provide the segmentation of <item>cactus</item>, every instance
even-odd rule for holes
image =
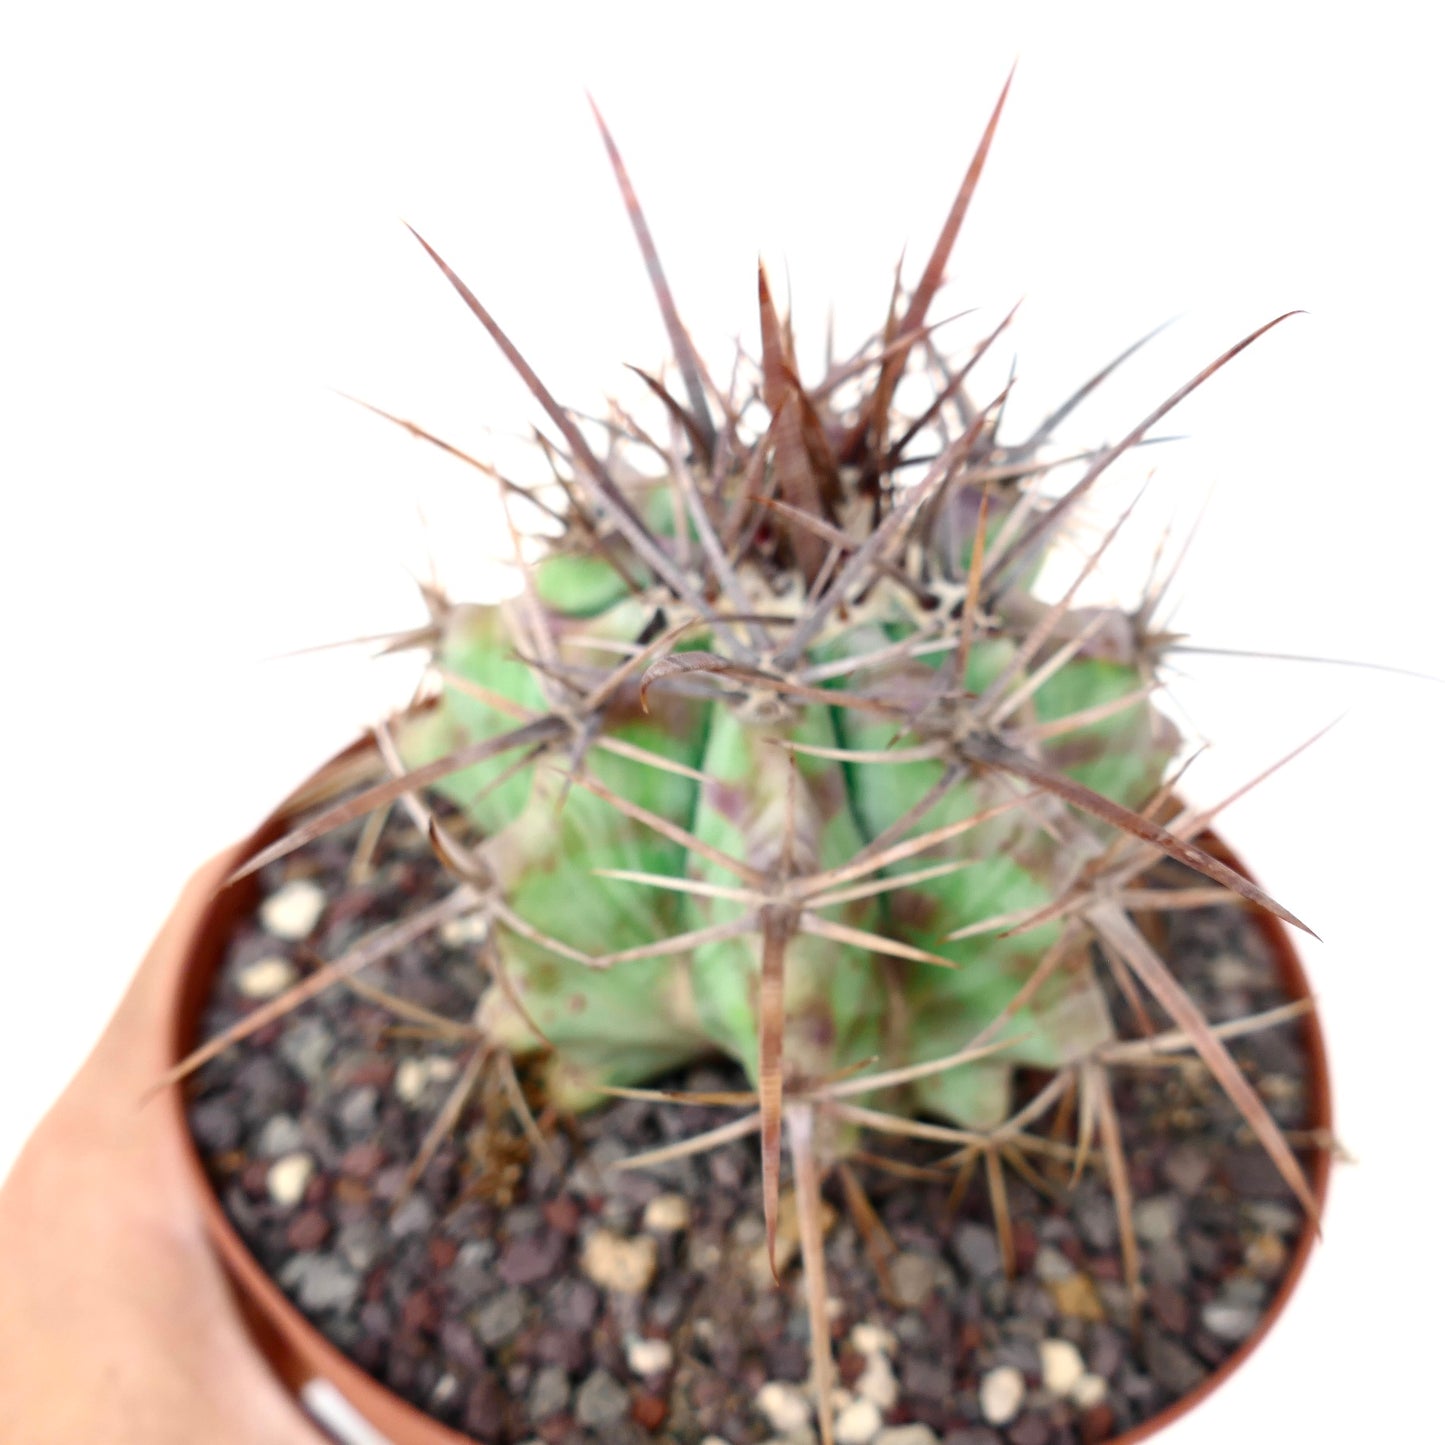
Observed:
[[[618,412],[605,446],[553,398],[479,300],[423,240],[422,245],[526,382],[560,438],[547,446],[557,483],[542,493],[503,480],[508,508],[547,510],[554,534],[513,600],[483,607],[430,595],[432,624],[410,639],[428,645],[432,700],[380,731],[392,777],[312,819],[252,862],[252,868],[345,819],[404,798],[460,881],[457,897],[488,920],[482,959],[492,978],[474,1020],[481,1036],[517,1060],[535,1055],[555,1104],[578,1111],[706,1054],[737,1059],[754,1091],[727,1137],[755,1130],[761,1143],[768,1247],[774,1246],[785,1157],[797,1188],[823,1438],[831,1438],[817,1181],[869,1133],[903,1132],[925,1115],[970,1168],[982,1160],[996,1204],[1004,1165],[1047,1147],[1027,1127],[1067,1093],[1079,1099],[1078,1165],[1099,1153],[1114,1185],[1130,1281],[1137,1283],[1127,1185],[1107,1082],[1114,1035],[1097,971],[1103,965],[1159,1002],[1228,1093],[1312,1216],[1310,1188],[1278,1128],[1140,927],[1137,912],[1232,895],[1299,923],[1253,884],[1194,844],[1212,814],[1176,811],[1169,772],[1180,739],[1151,701],[1168,636],[1153,628],[1159,588],[1130,612],[1074,604],[1116,527],[1057,602],[1034,592],[1043,556],[1097,478],[1179,401],[1274,321],[1204,368],[1118,443],[1086,456],[1069,490],[1048,499],[1050,434],[1116,360],[1019,445],[998,439],[1006,393],[976,407],[965,380],[1002,325],[956,370],[937,359],[927,318],[1000,118],[1001,96],[916,288],[896,295],[879,337],[811,385],[799,376],[791,331],[759,269],[760,358],[737,389],[720,391],[683,329],[626,173],[604,125],[601,129],[671,337],[679,394],[650,378],[666,437]],[[1170,893],[1141,879],[1162,853],[1199,873],[1199,887]],[[1023,1065],[1055,1071],[1053,1084],[1015,1113],[1014,1070]],[[928,402],[904,415],[899,382],[926,373],[935,380]]]

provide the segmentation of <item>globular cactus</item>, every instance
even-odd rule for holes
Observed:
[[[1078,460],[1070,489],[1050,497],[1043,448],[1077,396],[1019,445],[999,440],[1003,396],[976,407],[964,380],[997,331],[958,369],[940,361],[926,320],[1000,116],[996,108],[917,287],[896,295],[879,337],[811,385],[798,374],[791,332],[759,271],[760,360],[720,391],[683,330],[620,159],[602,130],[668,326],[681,396],[650,379],[664,436],[617,412],[603,444],[552,397],[479,301],[428,246],[427,250],[519,371],[553,424],[555,486],[539,492],[505,484],[513,507],[547,509],[554,533],[515,599],[488,607],[432,599],[432,705],[395,720],[382,739],[395,776],[314,822],[264,858],[345,816],[408,796],[488,927],[482,956],[492,975],[475,1020],[483,1036],[518,1057],[539,1054],[553,1101],[577,1111],[701,1056],[726,1054],[744,1066],[756,1094],[734,1128],[760,1134],[769,1244],[775,1233],[783,1155],[791,1149],[815,1328],[815,1382],[826,1398],[828,1371],[816,1181],[867,1132],[911,1116],[941,1121],[996,1186],[1003,1140],[1026,1154],[1028,1121],[1070,1089],[1081,1101],[1080,1160],[1100,1142],[1129,1252],[1128,1196],[1105,1072],[1113,1031],[1098,968],[1155,997],[1219,1079],[1308,1209],[1310,1191],[1283,1137],[1140,927],[1135,913],[1230,893],[1298,922],[1249,882],[1193,844],[1209,815],[1177,812],[1167,776],[1179,737],[1150,701],[1167,638],[1151,629],[1156,592],[1131,613],[1042,600],[1033,589],[1047,548],[1096,478],[1184,396],[1262,330],[1204,369],[1116,445]],[[1162,853],[1196,870],[1200,885],[1175,899],[1141,880]],[[1024,1119],[1012,1113],[1018,1065],[1058,1071]],[[932,377],[932,398],[905,416],[896,402],[904,374]],[[450,800],[444,815],[415,800],[425,786]]]

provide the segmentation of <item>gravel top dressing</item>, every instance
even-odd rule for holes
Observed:
[[[404,1398],[487,1444],[811,1441],[807,1328],[795,1218],[785,1186],[779,1244],[781,1290],[767,1268],[756,1136],[642,1172],[609,1169],[618,1159],[726,1124],[737,1109],[627,1099],[574,1120],[557,1118],[531,1096],[551,1161],[530,1145],[514,1111],[515,1079],[469,1037],[342,984],[220,1055],[191,1081],[190,1122],[225,1210],[255,1255],[320,1331]],[[928,1177],[948,1146],[877,1139],[852,1166],[883,1228],[860,1234],[837,1170],[829,1177],[826,1255],[839,1383],[839,1445],[1049,1445],[1104,1441],[1155,1415],[1242,1346],[1269,1305],[1300,1235],[1301,1210],[1201,1064],[1191,1061],[1114,1071],[1146,1292],[1136,1327],[1123,1279],[1114,1202],[1097,1166],[1066,1193],[1068,1166],[1033,1183],[1007,1173],[1017,1277],[1005,1278],[982,1170],[952,1209],[949,1176]],[[348,881],[356,829],[322,840],[265,871],[261,910],[236,936],[204,1020],[207,1036],[233,1023],[382,924],[445,894],[453,886],[407,824],[386,827],[368,878]],[[1240,1017],[1284,1002],[1266,945],[1243,910],[1224,908],[1170,916],[1167,958],[1209,1018]],[[487,981],[475,959],[476,929],[462,918],[361,975],[371,987],[465,1026]],[[1231,1043],[1233,1053],[1284,1129],[1303,1131],[1311,1114],[1299,1026],[1290,1022]],[[719,1063],[672,1076],[666,1086],[693,1091],[746,1089],[741,1072]],[[449,1099],[469,1076],[468,1101],[412,1188],[409,1174]],[[1137,1035],[1129,1005],[1114,998],[1120,1034]]]

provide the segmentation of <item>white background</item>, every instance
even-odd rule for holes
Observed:
[[[1159,319],[1181,318],[1076,417],[1066,436],[1081,446],[1117,436],[1215,353],[1281,310],[1307,308],[1226,369],[1165,425],[1190,440],[1146,454],[1156,471],[1137,547],[1171,514],[1186,528],[1212,488],[1175,621],[1202,643],[1329,654],[1445,673],[1439,630],[1440,160],[1445,123],[1430,47],[1405,8],[972,5],[565,7],[390,8],[35,6],[0,26],[0,577],[3,592],[4,997],[0,1015],[0,1171],[92,1041],[189,869],[252,826],[292,783],[410,688],[413,663],[378,667],[359,653],[266,661],[284,650],[414,623],[429,543],[457,587],[501,549],[471,475],[333,394],[352,391],[481,451],[537,413],[398,219],[415,224],[470,282],[564,401],[590,408],[667,349],[583,96],[591,87],[623,147],[693,336],[716,359],[737,333],[755,347],[754,258],[790,272],[805,368],[815,376],[828,300],[846,349],[879,321],[902,244],[915,277],[1006,72],[1019,59],[1015,88],[938,312],[978,307],[951,335],[966,347],[1019,298],[1017,428]],[[1213,747],[1191,775],[1194,797],[1221,795],[1343,711],[1338,728],[1229,814],[1225,829],[1263,881],[1324,938],[1302,940],[1332,1045],[1341,1133],[1360,1163],[1337,1172],[1320,1252],[1292,1309],[1242,1377],[1168,1436],[1169,1443],[1273,1440],[1292,1427],[1403,1441],[1433,1416],[1441,1271],[1435,1223],[1441,1001],[1438,887],[1442,686],[1344,669],[1192,657],[1176,696]]]

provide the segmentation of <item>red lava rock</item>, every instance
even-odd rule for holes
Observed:
[[[837,1370],[840,1381],[843,1386],[850,1389],[862,1374],[866,1366],[866,1362],[863,1356],[857,1352],[850,1349],[841,1352],[837,1359]]]
[[[247,1164],[241,1175],[241,1184],[247,1194],[259,1197],[266,1193],[266,1183],[271,1161],[260,1159],[256,1159]]]
[[[340,1086],[350,1088],[370,1086],[382,1089],[390,1088],[395,1078],[395,1064],[382,1056],[356,1060],[348,1065],[337,1081]]]
[[[472,1329],[458,1319],[445,1319],[441,1324],[439,1336],[446,1359],[453,1372],[468,1376],[473,1374],[483,1365],[483,1354]]]
[[[502,1254],[497,1271],[500,1278],[508,1285],[519,1286],[538,1283],[552,1276],[561,1264],[566,1249],[566,1238],[558,1233],[547,1231],[520,1237],[509,1241]]]
[[[440,1323],[440,1308],[433,1293],[426,1289],[413,1292],[404,1302],[401,1309],[401,1317],[403,1325],[412,1330],[435,1333]]]
[[[321,1246],[331,1234],[331,1224],[325,1213],[312,1207],[296,1215],[287,1227],[286,1240],[289,1247],[299,1252],[314,1250]]]
[[[1026,1222],[1020,1222],[1014,1226],[1014,1242],[1018,1275],[1025,1275],[1031,1271],[1038,1251],[1038,1238],[1032,1226]]]
[[[942,1401],[950,1397],[953,1391],[953,1372],[949,1364],[909,1354],[904,1357],[901,1367],[901,1384],[905,1393],[932,1401]]]
[[[666,1400],[652,1395],[642,1395],[635,1398],[632,1405],[632,1416],[638,1425],[649,1431],[656,1431],[668,1416],[668,1406]]]
[[[364,915],[375,902],[374,894],[365,889],[356,889],[343,894],[329,905],[327,913],[327,925],[332,928],[342,925]]]
[[[455,1263],[460,1247],[455,1241],[444,1236],[433,1236],[428,1240],[427,1247],[428,1258],[436,1271],[445,1271]]]
[[[597,1290],[590,1282],[583,1280],[571,1280],[562,1284],[551,1298],[554,1322],[563,1327],[577,1331],[588,1331],[595,1322],[601,1306],[601,1298]]]
[[[1007,1438],[1011,1445],[1049,1445],[1052,1431],[1045,1417],[1035,1414],[1022,1416],[1009,1432]]]
[[[1100,1403],[1083,1412],[1078,1419],[1077,1424],[1079,1438],[1083,1445],[1101,1445],[1113,1437],[1114,1427],[1114,1419],[1111,1407],[1106,1403]]]
[[[1231,1190],[1247,1198],[1285,1199],[1290,1197],[1290,1188],[1261,1149],[1231,1150],[1225,1159],[1225,1176]]]
[[[956,1352],[960,1363],[966,1363],[973,1359],[983,1342],[983,1331],[978,1323],[970,1321],[963,1324],[958,1331]]]
[[[945,1402],[919,1400],[912,1412],[905,1412],[903,1423],[917,1423],[927,1425],[941,1435],[946,1428],[949,1417],[949,1408]]]
[[[1182,1335],[1187,1331],[1189,1324],[1189,1309],[1187,1300],[1181,1292],[1168,1286],[1156,1283],[1149,1288],[1148,1296],[1150,1306],[1161,1325],[1173,1334]]]
[[[540,1363],[557,1364],[573,1374],[581,1373],[591,1357],[587,1341],[583,1334],[549,1325],[537,1334],[529,1352],[532,1358]]]
[[[1149,1159],[1139,1158],[1130,1161],[1129,1170],[1130,1183],[1136,1199],[1154,1194],[1158,1187],[1156,1173]]]
[[[711,1417],[716,1414],[727,1401],[728,1389],[726,1380],[721,1375],[709,1373],[699,1377],[691,1383],[690,1396],[694,1409],[699,1415]]]
[[[361,1180],[353,1178],[341,1177],[334,1181],[332,1192],[333,1199],[341,1206],[353,1206],[359,1208],[369,1205],[372,1193],[370,1186]]]
[[[531,1433],[549,1445],[566,1445],[574,1430],[574,1420],[570,1414],[562,1413],[550,1417],[536,1425]]]
[[[308,1182],[303,1196],[305,1203],[309,1206],[318,1206],[324,1203],[330,1194],[330,1185],[325,1173],[318,1173]]]
[[[368,1177],[377,1173],[387,1163],[387,1155],[382,1146],[374,1141],[366,1141],[350,1148],[341,1156],[338,1167],[342,1174],[357,1177]]]
[[[561,1195],[546,1201],[542,1207],[543,1216],[551,1229],[568,1236],[574,1235],[580,1226],[582,1211],[580,1204],[571,1195]]]
[[[1120,1280],[1122,1276],[1122,1268],[1120,1260],[1113,1256],[1089,1257],[1084,1270],[1096,1280]]]
[[[495,1376],[488,1372],[474,1383],[468,1395],[463,1421],[464,1428],[489,1445],[502,1440],[506,1424],[507,1396]]]
[[[386,1296],[388,1278],[387,1269],[383,1266],[372,1270],[366,1279],[363,1291],[363,1297],[369,1303],[381,1302]]]

